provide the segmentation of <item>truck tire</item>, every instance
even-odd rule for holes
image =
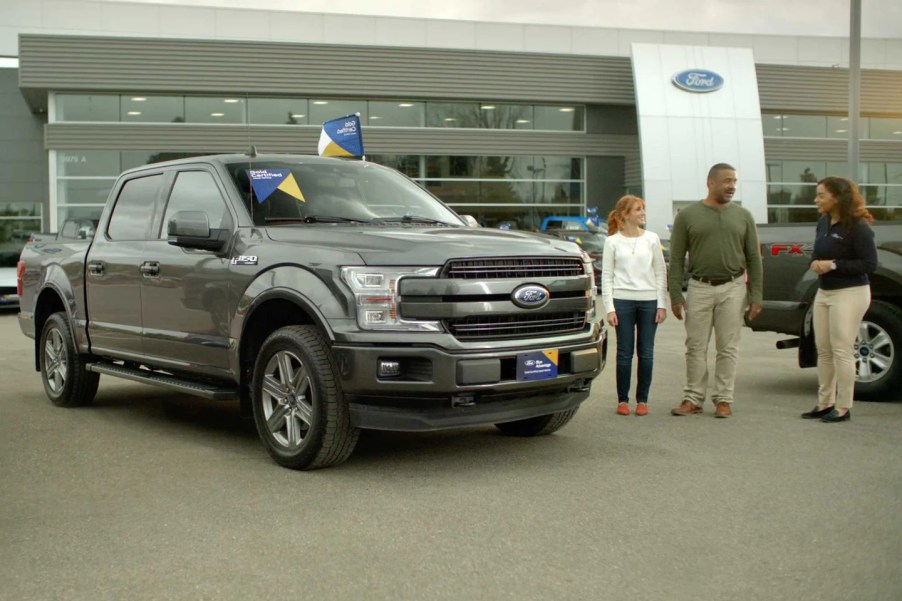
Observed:
[[[542,416],[509,422],[499,423],[495,424],[496,428],[506,435],[512,436],[527,437],[546,435],[550,434],[558,430],[568,423],[576,413],[577,408]]]
[[[286,326],[272,333],[263,343],[255,364],[251,390],[254,419],[259,435],[271,457],[280,465],[293,469],[308,470],[326,467],[342,463],[351,455],[358,439],[359,430],[351,426],[349,411],[337,377],[337,367],[327,341],[314,326]]]
[[[66,315],[62,311],[51,315],[44,324],[40,340],[40,365],[41,377],[45,392],[54,405],[61,407],[77,407],[91,404],[97,392],[99,380],[99,374],[87,371],[85,355],[78,353]]]
[[[861,324],[858,338],[855,343],[856,372],[856,383],[855,388],[856,398],[862,400],[881,401],[899,397],[902,383],[902,309],[884,301],[873,300]]]

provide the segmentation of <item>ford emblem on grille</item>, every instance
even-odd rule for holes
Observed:
[[[541,308],[549,302],[550,298],[550,292],[544,287],[537,285],[523,285],[514,290],[512,294],[512,302],[519,307],[529,309]]]
[[[712,71],[701,69],[691,69],[674,74],[672,80],[673,84],[686,91],[696,93],[704,93],[716,91],[724,85],[724,78],[718,74]]]

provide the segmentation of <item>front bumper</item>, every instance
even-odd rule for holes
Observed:
[[[588,397],[592,380],[600,374],[606,363],[607,343],[606,331],[602,327],[596,340],[554,347],[558,352],[558,374],[548,379],[522,381],[517,379],[517,355],[527,352],[549,350],[549,346],[539,345],[502,351],[450,352],[437,347],[385,346],[348,346],[336,345],[333,349],[342,379],[342,389],[349,403],[352,424],[359,428],[412,431],[423,431],[518,420],[575,408]],[[398,362],[402,373],[396,377],[379,377],[376,366],[383,360]]]

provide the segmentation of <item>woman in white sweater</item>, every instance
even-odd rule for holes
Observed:
[[[634,352],[638,345],[638,359],[636,401],[636,416],[648,415],[647,402],[652,376],[656,327],[666,319],[666,297],[667,293],[666,270],[660,239],[656,234],[642,229],[646,221],[645,202],[640,197],[628,195],[620,199],[608,217],[609,231],[604,244],[601,281],[602,297],[608,324],[615,327],[617,342],[616,365],[616,383],[618,399],[617,414],[629,415],[629,394],[631,382],[631,369]]]

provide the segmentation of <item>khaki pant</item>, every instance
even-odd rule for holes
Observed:
[[[690,279],[686,301],[686,363],[687,379],[683,398],[699,406],[703,405],[707,395],[708,373],[707,357],[712,328],[715,334],[716,354],[713,391],[711,398],[713,403],[724,402],[732,403],[739,343],[744,320],[744,312],[747,305],[747,290],[744,274],[726,284],[714,286]]]
[[[818,401],[820,405],[835,405],[839,408],[848,409],[852,408],[856,372],[854,356],[854,346],[861,322],[870,304],[871,296],[870,285],[832,290],[818,290],[814,301],[813,320],[818,356]]]

